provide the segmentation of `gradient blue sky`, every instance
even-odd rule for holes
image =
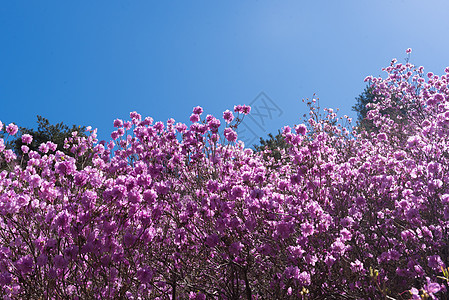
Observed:
[[[187,122],[193,107],[200,104],[207,112],[221,117],[221,113],[237,104],[250,104],[262,91],[280,109],[257,123],[247,118],[247,124],[256,134],[265,136],[285,125],[298,124],[307,110],[301,99],[317,94],[322,107],[340,108],[340,113],[356,117],[350,109],[366,84],[362,80],[368,75],[382,75],[381,68],[387,66],[392,58],[404,61],[406,48],[413,48],[411,62],[437,74],[442,74],[449,61],[449,0],[335,1],[175,1],[17,1],[1,1],[0,10],[0,121],[34,128],[37,115],[42,115],[54,123],[90,125],[99,129],[100,138],[109,138],[114,118],[128,118],[129,112],[135,110],[145,116],[164,121],[171,117],[178,121]],[[265,98],[255,101],[256,106],[263,102]]]

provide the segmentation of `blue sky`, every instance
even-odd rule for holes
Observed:
[[[13,122],[24,127],[35,127],[36,115],[42,115],[54,123],[90,125],[98,128],[101,139],[108,139],[114,118],[128,118],[131,110],[164,122],[169,118],[188,123],[193,106],[201,105],[206,112],[221,117],[222,112],[239,104],[253,103],[257,115],[244,121],[254,135],[264,136],[286,125],[298,124],[307,109],[300,99],[311,98],[316,92],[322,107],[340,108],[340,113],[356,117],[350,109],[366,84],[362,80],[368,75],[382,75],[381,68],[387,66],[392,58],[404,61],[406,48],[413,48],[411,62],[437,74],[442,74],[449,61],[449,1],[418,0],[344,1],[303,0],[291,1],[93,1],[2,1],[0,9],[0,120],[6,123]]]

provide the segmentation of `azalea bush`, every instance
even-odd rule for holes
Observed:
[[[393,62],[386,70],[387,78],[367,78],[376,100],[369,105],[368,117],[377,130],[367,132],[346,126],[347,118],[339,118],[332,108],[319,112],[312,100],[308,122],[292,127],[285,126],[282,133],[288,145],[275,157],[267,150],[255,152],[238,141],[236,129],[251,107],[243,105],[224,112],[222,121],[210,115],[204,116],[202,107],[194,107],[189,126],[169,119],[165,124],[132,112],[129,121],[115,120],[110,142],[97,142],[96,131],[89,128],[86,137],[74,132],[64,145],[73,156],[64,154],[51,142],[42,143],[37,152],[29,149],[31,135],[21,135],[24,159],[5,147],[6,139],[17,134],[17,125],[0,125],[5,132],[5,141],[0,139],[0,160],[8,167],[0,173],[0,294],[3,298],[100,299],[312,299],[319,298],[352,299],[415,299],[445,297],[448,285],[449,226],[449,67],[444,75],[425,74],[423,68]]]

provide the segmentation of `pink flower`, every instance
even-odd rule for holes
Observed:
[[[27,256],[22,257],[17,261],[16,265],[18,270],[26,274],[31,272],[33,267],[33,260],[31,256],[27,255]]]
[[[187,130],[187,125],[183,123],[178,123],[175,125],[175,129],[180,133],[185,133]]]
[[[12,123],[11,123],[6,127],[6,131],[9,135],[13,136],[14,135],[18,132],[18,126]]]
[[[55,165],[55,169],[58,174],[63,175],[70,174],[75,171],[76,167],[73,162],[68,161],[64,161],[62,162],[57,162]]]
[[[313,225],[307,222],[306,222],[302,224],[301,225],[301,229],[303,236],[307,237],[308,236],[313,235],[314,231]]]
[[[333,266],[332,265],[335,263],[336,259],[333,256],[329,254],[330,255],[327,255],[325,259],[325,263],[329,268]]]
[[[141,115],[139,114],[135,111],[130,113],[130,118],[132,119],[132,123],[136,125],[141,121]]]
[[[243,244],[240,242],[236,242],[232,243],[229,247],[229,252],[233,255],[238,255],[243,247]]]
[[[345,252],[347,247],[345,245],[341,239],[342,238],[337,238],[335,242],[333,243],[331,247],[332,247],[332,252],[338,255],[343,255]]]
[[[440,271],[440,268],[445,266],[442,260],[439,255],[434,255],[429,257],[428,258],[428,266],[431,268],[436,271]]]
[[[156,122],[153,127],[155,129],[160,132],[165,129],[164,122],[163,124],[160,120],[159,122]]]
[[[231,111],[227,110],[224,112],[223,113],[223,117],[228,124],[231,123],[234,118],[234,116]]]
[[[199,119],[200,119],[198,114],[192,114],[190,117],[190,121],[193,123],[195,123],[199,121]]]
[[[410,299],[416,300],[414,299],[418,300],[422,299],[419,294],[419,290],[413,287],[413,288],[409,290],[409,291],[412,296],[412,298]]]
[[[8,162],[10,162],[16,159],[17,158],[13,151],[10,149],[9,149],[5,151],[5,160]]]
[[[21,138],[22,142],[26,144],[30,144],[32,142],[33,138],[30,134],[23,134]]]
[[[50,141],[49,141],[45,144],[47,144],[47,146],[50,151],[56,151],[57,147],[57,144],[54,143]]]
[[[276,225],[276,233],[279,237],[283,239],[287,239],[289,237],[293,230],[292,225],[288,223],[282,222]]]
[[[423,288],[429,295],[433,296],[433,294],[438,292],[441,290],[441,286],[437,283],[435,282],[431,282],[430,278],[428,277],[426,277],[426,283],[427,283]],[[435,299],[434,297],[431,298]]]
[[[346,241],[351,239],[352,238],[352,234],[351,233],[348,229],[344,228],[341,230],[340,231],[340,236],[342,239],[342,240]]]
[[[251,109],[251,107],[246,105],[243,105],[242,108],[242,112],[244,115],[248,115],[250,113]]]
[[[208,126],[212,133],[217,133],[219,128],[221,124],[220,120],[217,119],[213,117],[211,118],[209,118],[207,122],[208,122]]]
[[[240,185],[236,185],[238,186],[234,186],[231,191],[231,195],[235,198],[241,198],[244,194],[244,190],[242,186]]]
[[[409,54],[413,51],[412,50],[411,48],[407,48],[406,51],[407,54]]]
[[[241,105],[236,105],[238,106],[234,106],[234,112],[240,113],[242,109]]]
[[[216,234],[211,234],[213,235],[209,235],[206,239],[205,244],[210,247],[212,248],[216,246],[219,242],[220,241],[218,235]]]
[[[351,262],[351,269],[354,273],[361,272],[363,271],[364,267],[362,261],[361,263],[358,259],[353,262]]]
[[[381,133],[377,135],[378,140],[386,141],[387,139],[387,135],[385,133]]]
[[[132,234],[128,232],[124,235],[123,240],[123,242],[125,246],[126,247],[130,247],[135,243],[136,239],[136,237]]]
[[[55,267],[59,269],[63,269],[67,267],[68,263],[67,259],[66,259],[61,255],[56,255],[54,258],[54,263]]]
[[[250,113],[251,107],[246,105],[236,105],[238,106],[234,106],[234,112],[241,113],[245,115],[248,115]]]
[[[150,267],[143,267],[145,268],[140,268],[137,272],[137,279],[141,282],[145,284],[145,283],[149,283],[152,280],[154,272],[152,271]]]
[[[200,292],[196,293],[195,294],[192,290],[189,295],[189,300],[205,300],[207,296]]]
[[[45,153],[47,153],[49,150],[49,148],[47,144],[46,143],[42,143],[39,147],[40,148],[38,148],[40,152]]]
[[[111,133],[111,137],[113,140],[117,140],[119,136],[119,135],[118,131],[114,131]]]
[[[148,118],[147,116],[141,124],[145,126],[151,125],[153,122],[153,118],[149,117]]]
[[[424,276],[425,272],[422,267],[418,264],[415,264],[413,268],[417,275],[417,276],[421,277]]]
[[[132,123],[129,121],[125,122],[124,123],[124,127],[127,131],[128,130],[132,128]]]
[[[397,151],[394,154],[395,159],[399,160],[400,161],[404,160],[405,159],[407,155],[405,151],[401,150]]]
[[[42,266],[46,265],[48,261],[48,257],[44,254],[41,254],[37,259],[37,265]]]
[[[301,125],[296,126],[295,130],[297,134],[305,135],[307,132],[307,127],[303,124],[299,124]]]
[[[152,204],[157,198],[157,194],[154,190],[150,189],[151,190],[146,190],[143,194],[143,198],[148,204]]]
[[[194,106],[193,112],[194,114],[201,115],[203,111],[203,108],[199,106],[195,107]]]
[[[118,128],[117,130],[118,136],[122,136],[126,133],[125,132],[124,128]]]
[[[421,145],[421,140],[419,136],[412,136],[408,138],[407,143],[409,148],[416,147]]]
[[[224,135],[226,139],[230,142],[235,142],[237,139],[237,133],[233,130],[230,128],[226,128],[224,131]]]
[[[434,102],[437,103],[444,101],[444,97],[443,95],[438,93],[438,95],[437,93],[434,97]]]
[[[114,121],[113,126],[117,128],[120,127],[124,126],[123,125],[123,121],[121,119],[117,119],[115,120]]]

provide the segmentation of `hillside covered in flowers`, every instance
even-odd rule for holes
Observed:
[[[288,145],[275,160],[268,150],[255,152],[238,141],[236,129],[251,107],[243,105],[224,112],[221,120],[203,113],[202,107],[194,107],[190,124],[176,123],[172,118],[163,124],[132,111],[129,121],[115,120],[110,142],[97,142],[95,130],[89,129],[86,137],[74,133],[64,146],[74,155],[57,151],[55,143],[45,142],[35,152],[26,146],[33,141],[30,135],[22,135],[22,155],[4,147],[8,138],[17,134],[17,125],[0,123],[6,134],[0,141],[0,162],[6,166],[0,174],[0,295],[5,299],[325,299],[419,299],[447,297],[449,252],[449,67],[441,77],[424,71],[423,67],[393,62],[385,70],[386,78],[366,77],[375,98],[366,116],[374,126],[369,132],[345,126],[346,118],[340,118],[331,108],[321,112],[311,103],[310,117],[305,124],[284,128],[282,134]]]

